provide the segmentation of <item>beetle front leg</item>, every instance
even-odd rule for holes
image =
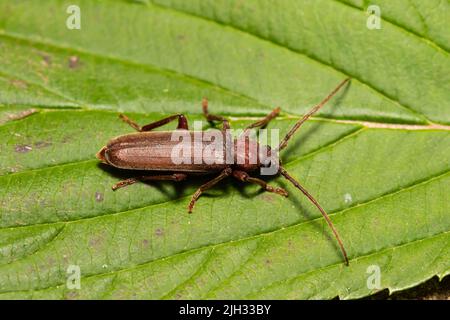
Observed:
[[[243,182],[247,182],[256,184],[260,185],[263,189],[269,192],[275,193],[283,196],[286,197],[288,196],[288,192],[284,189],[282,188],[274,187],[268,184],[263,180],[258,178],[251,177],[244,171],[235,170],[234,172],[233,170],[233,176],[237,179]]]
[[[280,112],[280,108],[278,107],[277,107],[270,113],[260,120],[254,123],[253,123],[246,127],[242,135],[246,134],[248,131],[249,130],[254,128],[263,127],[276,117],[277,117]]]
[[[141,127],[135,122],[129,118],[125,115],[124,114],[120,114],[119,116],[124,122],[128,124],[137,131],[141,131]]]
[[[181,181],[186,179],[188,175],[181,173],[174,173],[176,174],[166,175],[159,175],[141,176],[133,178],[130,178],[119,182],[112,186],[112,190],[114,190],[114,191],[118,189],[126,186],[131,185],[139,181]]]
[[[178,119],[178,124],[177,129],[183,129],[188,130],[188,123],[186,118],[183,114],[179,114],[173,115],[155,122],[145,125],[141,127],[134,121],[129,118],[125,115],[120,113],[119,117],[125,122],[131,126],[131,127],[140,132],[149,131],[162,126],[175,120]]]
[[[199,187],[192,197],[190,203],[188,207],[188,212],[191,213],[194,206],[196,202],[202,193],[208,189],[212,187],[220,181],[227,177],[232,173],[232,169],[231,168],[227,168],[222,171],[220,175],[206,183]]]
[[[203,113],[206,119],[211,122],[214,121],[226,121],[228,120],[224,117],[223,116],[210,114],[208,110],[208,102],[207,98],[203,98],[202,103],[202,107]]]
[[[223,126],[222,130],[224,131],[230,129],[230,125],[228,120],[224,117],[219,115],[210,114],[208,110],[208,102],[207,98],[203,98],[202,103],[202,107],[203,113],[208,122],[218,121],[222,121],[223,122]]]

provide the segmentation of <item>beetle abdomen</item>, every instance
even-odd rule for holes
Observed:
[[[104,147],[98,152],[97,157],[104,162],[118,168],[136,170],[144,170],[209,173],[213,171],[218,171],[223,170],[226,166],[223,156],[213,154],[206,157],[202,153],[209,143],[201,141],[196,142],[194,138],[194,132],[186,132],[187,138],[191,138],[184,141],[173,139],[173,132],[161,131],[152,131],[127,134],[113,139]],[[180,149],[180,144],[184,144],[185,150],[190,150],[191,154],[180,164],[180,159],[174,151],[174,147]],[[201,161],[194,160],[196,153]],[[201,152],[200,159],[198,153]]]

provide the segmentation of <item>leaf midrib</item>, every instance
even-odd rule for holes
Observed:
[[[123,64],[137,67],[150,69],[153,71],[162,73],[171,76],[175,75],[184,79],[192,82],[219,88],[228,94],[241,97],[257,103],[265,107],[270,108],[265,103],[253,97],[250,97],[242,93],[234,91],[215,83],[190,75],[183,74],[171,69],[158,67],[149,63],[145,64],[130,60],[125,60],[119,57],[107,55],[103,53],[95,52],[77,47],[71,48],[48,40],[42,41],[38,41],[34,38],[30,38],[17,33],[4,30],[0,30],[0,36],[8,37],[12,39],[26,41],[32,44],[42,45],[65,51],[73,51],[99,58],[119,62]],[[334,66],[316,57],[287,46],[284,46],[275,40],[262,37],[258,35],[232,25],[228,25],[208,18],[172,8],[163,6],[152,2],[152,6],[159,8],[162,10],[172,11],[181,15],[184,15],[219,25],[223,27],[227,27],[239,32],[241,32],[276,46],[290,51],[295,54],[305,56],[311,60],[345,76],[356,80],[366,86],[377,94],[392,102],[400,108],[407,110],[423,120],[426,124],[432,124],[434,123],[423,114],[410,107],[403,104],[400,101],[384,92],[380,89],[356,76]]]
[[[90,216],[73,220],[60,221],[41,223],[31,224],[19,226],[10,226],[0,228],[0,230],[11,230],[36,226],[44,226],[75,223],[92,219],[102,218],[108,216],[120,214],[125,214],[130,212],[175,202],[191,197],[193,195],[187,195],[178,198],[151,204],[117,212],[109,212],[94,216]],[[366,128],[360,128],[343,135],[338,139],[330,142],[297,158],[285,163],[286,168],[292,167],[298,163],[336,146],[337,145],[367,130]],[[397,193],[414,187],[420,185],[425,182],[431,181],[444,175],[450,172],[447,169],[430,177],[426,177],[417,180],[408,185],[398,188],[400,189],[391,190],[386,193],[379,195],[375,198],[369,199],[359,204],[354,205],[341,210],[338,210],[332,213],[337,213],[363,205]],[[50,169],[68,166],[76,166],[82,164],[98,162],[96,159],[87,159],[89,160],[84,160],[61,164],[45,167],[28,170],[20,172],[7,174],[0,177],[8,177],[26,174],[30,174],[34,176],[36,172],[43,171]]]
[[[35,226],[45,226],[64,223],[65,224],[74,223],[91,219],[94,219],[117,214],[125,214],[129,212],[134,211],[179,201],[185,198],[191,197],[193,195],[188,195],[181,197],[148,205],[127,210],[116,212],[111,212],[95,216],[78,219],[73,220],[31,224],[20,226],[1,227],[0,230],[10,230]],[[334,146],[357,134],[364,129],[358,129],[342,136],[338,139],[322,146],[321,147],[306,154],[285,164],[287,168],[298,161],[303,160],[320,152],[325,151],[329,148]],[[50,166],[13,173],[8,174],[0,177],[8,177],[26,174],[30,174],[34,176],[36,172],[68,166],[76,166],[89,163],[97,163],[98,159],[90,159],[84,160]]]
[[[159,258],[154,260],[143,263],[144,265],[150,263],[154,262],[171,257],[175,255],[192,252],[196,252],[196,250],[202,250],[209,247],[214,248],[223,245],[225,245],[231,242],[248,240],[253,238],[257,238],[264,235],[280,231],[280,229],[276,229],[271,231],[264,233],[241,239],[233,240],[227,242],[216,244],[209,246],[205,246],[182,252],[166,257]],[[392,192],[392,193],[375,198],[361,204],[347,208],[343,210],[338,211],[331,214],[332,216],[341,212],[352,209],[358,206],[363,206],[371,202],[380,200],[386,196],[391,196],[399,192],[401,192],[407,189],[413,188],[425,183],[428,183],[435,179],[437,179],[449,172],[446,173],[412,185],[406,188]],[[66,225],[73,222],[78,222],[76,221],[70,221],[68,222],[62,222],[50,223],[56,225],[58,224],[63,225],[56,236],[53,239],[53,241],[48,242],[42,247],[30,255],[23,258],[28,258],[33,255],[42,251],[46,247],[56,240],[63,232]],[[307,223],[311,223],[315,220],[322,218],[320,216],[319,218],[302,222],[298,224],[290,226],[287,228],[295,227],[298,225]],[[134,209],[120,212],[112,213],[113,214],[125,214],[131,211],[137,211],[143,208],[136,208]],[[125,271],[137,267],[136,265],[132,267],[111,271],[112,273],[116,272]],[[95,219],[104,217],[105,215],[86,218],[88,219]],[[163,205],[168,202],[162,202],[164,203],[155,204],[148,207]],[[87,277],[94,276],[101,276],[104,274],[101,273],[97,274],[91,275]],[[172,200],[173,201],[179,201],[183,198]],[[288,166],[292,165],[292,163],[289,163]],[[308,154],[303,156],[308,157]],[[296,162],[296,159],[291,162]],[[353,131],[350,135],[355,133]],[[338,144],[338,141],[334,142]],[[326,149],[326,146],[322,147]],[[189,198],[189,195],[185,196]]]

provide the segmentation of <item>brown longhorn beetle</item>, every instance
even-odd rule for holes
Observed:
[[[142,127],[121,113],[120,118],[139,132],[119,136],[109,141],[96,155],[103,163],[122,169],[151,171],[153,174],[130,178],[119,182],[112,187],[113,190],[133,184],[138,181],[163,180],[181,181],[186,179],[189,175],[218,173],[216,177],[199,187],[193,195],[188,207],[189,214],[191,213],[196,201],[205,190],[209,189],[228,176],[232,176],[241,181],[257,184],[267,191],[287,197],[288,193],[284,189],[271,186],[261,179],[248,175],[252,172],[270,165],[274,155],[287,146],[289,140],[305,121],[307,120],[331,99],[350,79],[345,79],[322,101],[307,113],[290,129],[277,148],[272,150],[269,146],[260,146],[256,140],[248,138],[246,134],[250,129],[263,127],[279,114],[281,108],[276,108],[264,118],[248,126],[240,136],[233,139],[233,150],[229,150],[228,144],[223,145],[222,159],[215,159],[223,161],[192,163],[174,163],[172,156],[172,150],[179,141],[173,141],[172,135],[175,131],[151,131],[172,121],[178,120],[177,132],[187,133],[192,138],[196,131],[188,131],[188,123],[186,117],[182,114],[177,114],[146,125]],[[320,211],[336,238],[346,263],[348,265],[348,257],[342,241],[330,218],[324,210],[308,191],[302,186],[282,167],[280,163],[275,174],[281,174],[305,195]],[[208,113],[208,101],[204,98],[202,102],[203,113],[208,122],[221,121],[223,125],[221,132],[225,140],[230,139],[229,133],[230,126],[228,120],[224,117]],[[252,164],[248,161],[253,155],[250,146],[257,147],[259,157]],[[244,149],[238,150],[234,148],[243,136],[245,140]],[[225,163],[223,158],[225,154],[229,155],[233,151],[232,161]],[[205,148],[206,143],[201,141],[200,152]]]

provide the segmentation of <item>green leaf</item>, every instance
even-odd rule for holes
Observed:
[[[261,298],[287,299],[322,298],[359,298],[386,288],[393,292],[414,286],[436,275],[441,278],[450,273],[450,170],[450,112],[449,3],[445,1],[377,1],[382,11],[381,30],[366,29],[368,1],[347,0],[285,1],[175,0],[123,1],[77,0],[81,13],[81,30],[66,29],[68,0],[0,1],[0,143],[0,298],[104,299]],[[345,77],[352,77],[351,85],[304,125],[281,156],[286,168],[322,203],[342,237],[350,257],[350,267],[346,267],[333,236],[318,210],[284,180],[276,176],[269,183],[288,189],[288,200],[231,179],[201,196],[192,215],[187,214],[188,199],[208,177],[195,178],[181,183],[141,183],[113,192],[110,186],[131,174],[100,165],[94,154],[112,137],[133,131],[117,118],[120,111],[144,125],[175,112],[184,112],[190,121],[201,120],[201,97],[208,96],[211,112],[230,116],[233,128],[243,128],[280,104],[284,113],[268,126],[285,134],[300,116],[321,100]],[[81,289],[71,289],[66,285],[71,264],[81,267]],[[380,269],[381,287],[368,286],[374,265]]]

